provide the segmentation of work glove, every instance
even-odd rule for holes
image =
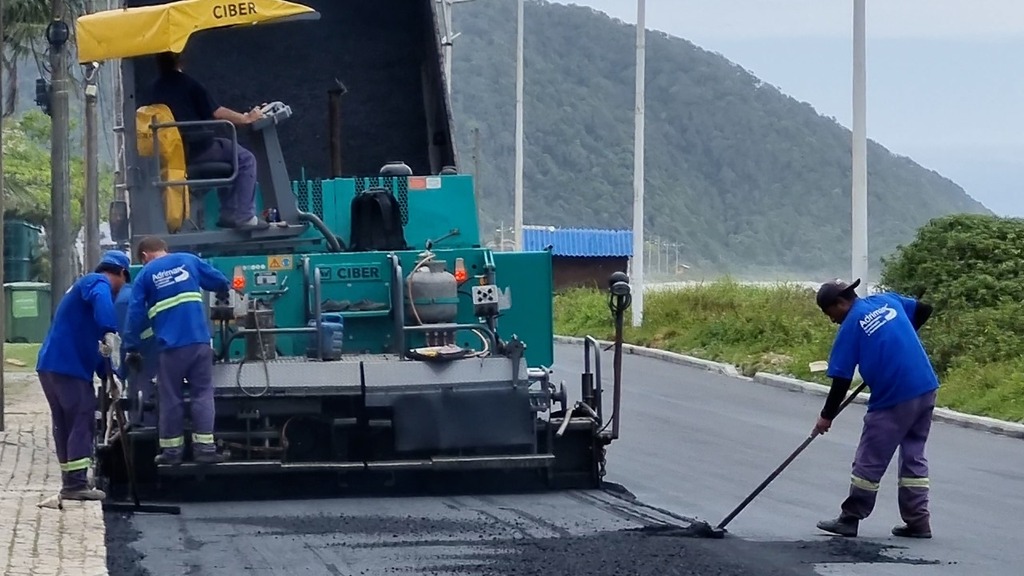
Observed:
[[[125,365],[128,369],[130,373],[138,373],[142,371],[143,365],[143,359],[141,354],[135,351],[127,353],[125,360]]]
[[[105,357],[110,358],[113,369],[118,370],[120,366],[120,356],[121,338],[117,333],[109,332],[104,335],[104,337],[100,345],[100,353]]]

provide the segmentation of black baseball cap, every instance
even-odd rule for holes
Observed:
[[[855,290],[860,285],[861,279],[855,280],[852,284],[848,284],[840,279],[836,279],[822,284],[817,292],[816,300],[818,307],[824,310],[835,304],[840,297],[851,299],[855,296]]]

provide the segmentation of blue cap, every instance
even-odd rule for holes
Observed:
[[[115,267],[124,271],[127,277],[128,282],[131,281],[129,269],[131,264],[127,255],[123,252],[116,250],[110,250],[105,252],[98,265],[97,272],[101,269]]]

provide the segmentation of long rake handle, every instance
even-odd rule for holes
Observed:
[[[136,486],[135,477],[134,464],[131,458],[125,424],[127,418],[120,398],[112,399],[112,405],[119,432],[119,443],[121,444],[123,457],[125,461],[126,469],[128,476],[131,495],[136,507],[140,507],[141,505]],[[112,363],[108,357],[107,362],[107,366],[109,381],[111,385],[117,385],[119,390],[124,390],[123,382],[119,383],[113,369]]]
[[[723,529],[730,522],[766,488],[776,478],[781,474],[784,469],[790,465],[803,450],[807,448],[817,435],[813,430],[808,438],[777,468],[738,506],[724,519],[718,525],[717,529]],[[836,416],[852,402],[866,386],[866,383],[861,383],[844,401],[840,406],[836,414]]]

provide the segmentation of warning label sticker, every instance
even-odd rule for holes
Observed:
[[[272,271],[287,270],[293,269],[294,264],[292,255],[272,255],[267,257],[267,269]]]

